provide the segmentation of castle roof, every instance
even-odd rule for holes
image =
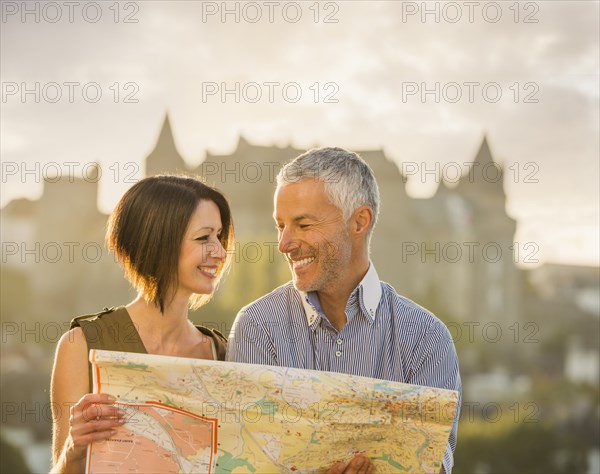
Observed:
[[[481,144],[475,158],[469,168],[469,171],[461,177],[455,189],[455,191],[471,201],[478,202],[484,196],[491,198],[500,202],[504,205],[505,195],[503,184],[503,169],[500,164],[495,161],[491,152],[486,136],[484,136]]]
[[[176,146],[172,131],[168,113],[167,112],[159,136],[154,149],[146,158],[146,176],[150,176],[166,172],[175,171],[186,171],[186,165]]]
[[[35,201],[25,198],[18,198],[20,199],[15,199],[9,202],[1,211],[5,216],[20,217],[25,218],[34,216],[37,201]]]

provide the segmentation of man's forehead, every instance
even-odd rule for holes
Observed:
[[[295,183],[283,183],[277,187],[274,197],[274,209],[273,216],[275,220],[283,218],[288,219],[299,220],[303,218],[312,219],[319,219],[323,214],[337,209],[331,202],[325,190],[322,182],[310,179]]]
[[[283,183],[277,186],[274,196],[274,203],[276,208],[279,205],[293,205],[303,203],[310,204],[323,204],[329,202],[322,182],[311,180],[302,180],[302,181],[291,183]]]
[[[323,181],[312,179],[303,179],[303,180],[291,183],[287,182],[280,183],[276,188],[274,196],[275,204],[281,198],[289,198],[300,197],[304,199],[313,197],[320,201],[320,200],[325,199],[328,201]]]

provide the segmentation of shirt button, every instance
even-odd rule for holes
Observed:
[[[336,354],[335,352],[336,357],[340,357],[342,353],[342,352],[338,350],[337,352],[336,350]]]
[[[336,341],[337,344],[340,345],[341,345],[343,341],[342,340],[341,338],[338,338]]]

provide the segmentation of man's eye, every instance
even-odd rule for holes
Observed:
[[[312,225],[310,224],[301,224],[299,225],[300,229],[305,229],[310,227]]]

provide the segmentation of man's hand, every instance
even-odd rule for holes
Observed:
[[[374,471],[374,467],[369,458],[362,456],[356,456],[348,463],[340,461],[332,466],[327,472],[327,474],[370,474]]]

